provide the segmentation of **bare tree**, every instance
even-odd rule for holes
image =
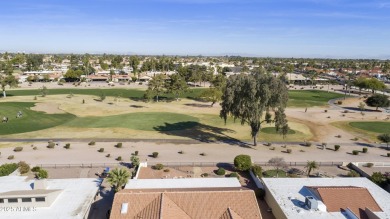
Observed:
[[[282,169],[287,168],[287,164],[284,159],[285,158],[279,157],[276,157],[272,158],[267,162],[276,169],[276,177],[278,177],[279,170]]]

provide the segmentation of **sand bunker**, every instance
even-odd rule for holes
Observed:
[[[67,113],[60,109],[59,108],[59,104],[51,103],[36,103],[35,106],[30,108],[32,110],[37,111],[44,112],[48,114],[62,114]]]

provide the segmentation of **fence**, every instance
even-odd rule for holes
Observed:
[[[108,167],[125,166],[130,164],[122,163],[92,163],[88,164],[39,164],[34,166],[38,166],[42,168],[95,168]]]

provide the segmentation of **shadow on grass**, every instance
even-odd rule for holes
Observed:
[[[233,145],[238,145],[242,147],[250,147],[250,145],[235,138],[232,138],[224,133],[236,133],[232,129],[222,128],[206,125],[198,122],[188,121],[186,122],[170,123],[166,123],[163,125],[154,127],[154,129],[160,133],[168,135],[184,137],[191,138],[191,139],[206,143],[212,143],[221,142]]]
[[[193,107],[206,108],[211,108],[211,105],[209,104],[201,104],[195,103],[192,103],[188,104],[184,104],[184,105]]]

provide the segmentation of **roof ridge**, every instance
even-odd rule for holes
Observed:
[[[169,196],[163,193],[162,194],[165,198],[166,199],[170,201],[178,208],[183,212],[190,218],[192,217],[187,213],[189,212],[187,212],[182,208],[175,202],[171,199],[170,200]],[[161,201],[161,209],[160,213],[162,213],[162,210],[163,204]],[[162,217],[162,214],[161,215]]]

